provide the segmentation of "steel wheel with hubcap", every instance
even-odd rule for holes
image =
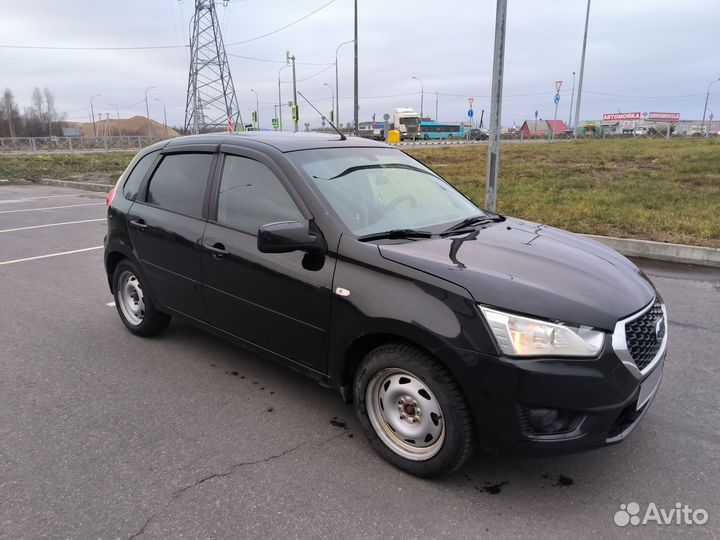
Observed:
[[[446,367],[428,352],[410,344],[397,342],[381,345],[368,353],[357,368],[353,386],[353,394],[357,415],[368,439],[378,453],[392,464],[412,474],[423,477],[439,476],[457,470],[469,457],[473,451],[474,424],[462,390]]]
[[[367,386],[366,397],[368,416],[375,431],[382,441],[400,456],[412,460],[425,460],[434,456],[440,449],[444,440],[444,424],[442,412],[439,402],[427,385],[416,376],[405,370],[394,368],[379,370],[372,378]]]
[[[127,259],[118,263],[113,272],[113,292],[117,310],[125,326],[133,333],[140,336],[149,336],[157,334],[166,328],[170,321],[170,316],[160,311],[154,306],[142,284],[141,277],[134,264]]]
[[[142,289],[136,276],[131,271],[123,271],[118,280],[118,292],[119,306],[123,314],[128,322],[136,326],[142,323],[145,313],[145,306]]]

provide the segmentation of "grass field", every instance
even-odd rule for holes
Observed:
[[[128,152],[95,152],[68,154],[57,153],[39,154],[16,154],[0,155],[0,179],[14,180],[21,179],[34,181],[43,178],[48,178],[66,180],[83,180],[102,183],[115,183],[136,153],[131,151]]]
[[[663,140],[649,139],[610,139],[561,142],[553,144],[509,144],[501,146],[498,201],[498,212],[579,232],[689,244],[720,247],[720,139],[689,139]],[[428,165],[481,206],[484,200],[487,147],[453,146],[415,149],[408,152]]]
[[[498,212],[579,232],[720,247],[720,138],[710,139],[622,139],[566,141],[549,144],[504,144],[501,149]],[[133,156],[134,151],[84,154],[0,155],[0,179],[21,179],[36,180],[40,178],[73,179],[114,183]],[[484,199],[487,146],[450,146],[412,149],[407,152],[426,163],[482,207]]]

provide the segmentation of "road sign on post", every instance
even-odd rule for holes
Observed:
[[[272,121],[272,126],[274,130],[277,130],[279,127],[279,121],[277,117],[273,117],[271,121]]]
[[[557,115],[558,105],[560,101],[560,94],[559,94],[563,81],[555,81],[556,93],[554,99],[555,109],[553,126],[551,126],[551,139],[554,139],[555,129],[555,123],[557,120]]]
[[[469,109],[467,112],[467,114],[468,118],[472,118],[474,114],[474,113],[473,109]]]

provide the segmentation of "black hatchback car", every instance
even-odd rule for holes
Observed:
[[[385,459],[413,474],[432,477],[455,470],[478,448],[492,452],[569,452],[600,446],[624,440],[647,410],[660,384],[667,343],[665,304],[647,277],[630,261],[605,246],[575,234],[481,210],[423,164],[396,149],[378,142],[327,135],[251,133],[190,136],[160,143],[139,152],[108,197],[108,230],[105,242],[105,269],[122,323],[134,334],[146,337],[160,332],[177,316],[339,389],[346,402],[353,402],[368,440]]]

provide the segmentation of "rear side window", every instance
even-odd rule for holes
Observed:
[[[196,217],[201,217],[207,182],[213,156],[213,154],[174,154],[165,156],[150,181],[148,191],[147,202],[168,210]]]
[[[304,218],[279,180],[267,166],[252,159],[228,155],[225,159],[218,202],[218,223],[227,225],[247,233],[255,235],[261,226],[270,223],[282,221],[302,221]]]
[[[141,183],[157,155],[157,151],[149,153],[141,158],[135,165],[124,184],[123,189],[123,195],[125,199],[134,201],[137,195]]]

